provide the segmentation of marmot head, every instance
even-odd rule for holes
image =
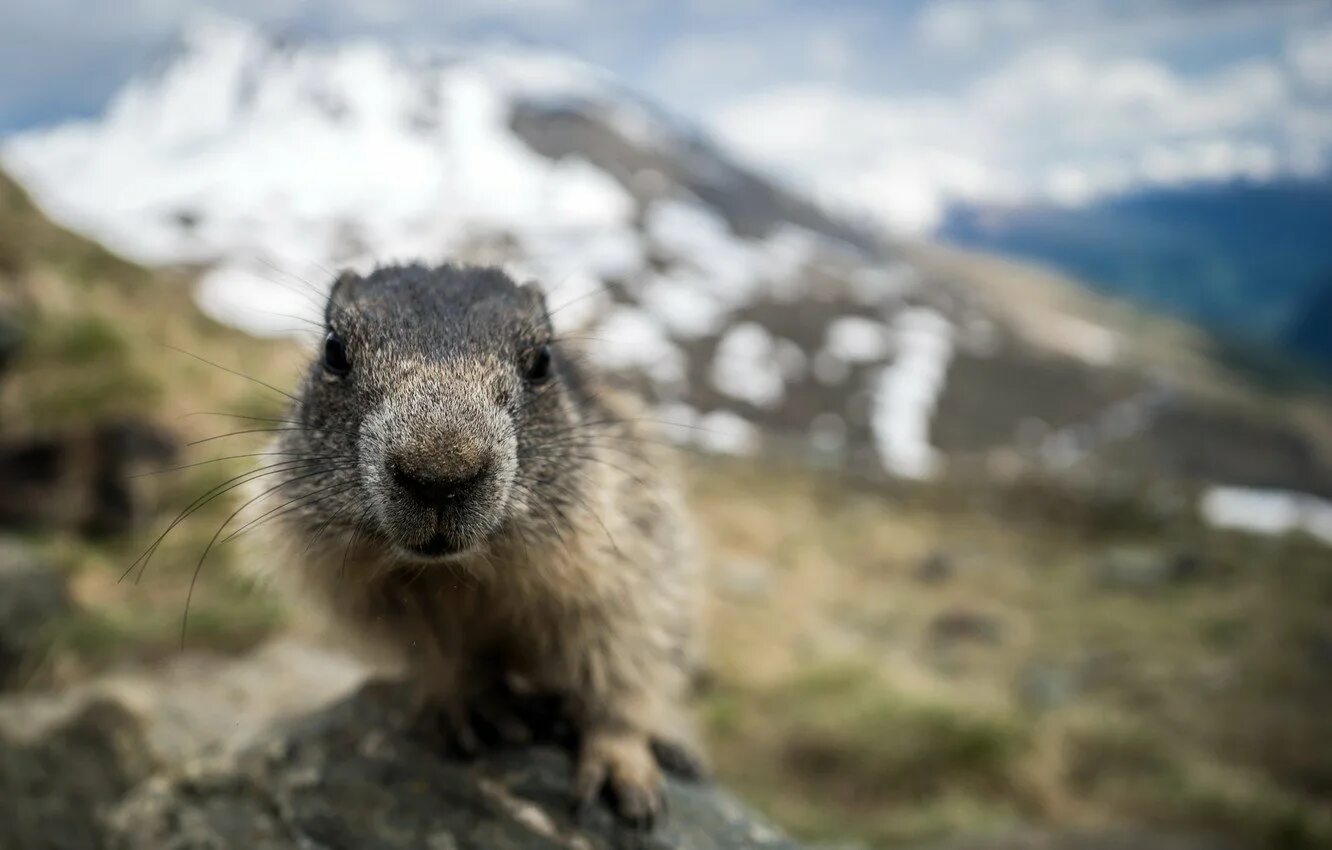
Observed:
[[[525,515],[546,511],[575,495],[580,382],[576,364],[556,345],[542,293],[532,284],[519,286],[500,270],[490,268],[409,265],[382,268],[365,277],[346,273],[333,285],[326,308],[324,338],[304,380],[299,398],[299,427],[283,434],[282,448],[291,457],[281,500],[305,496],[311,504],[295,516],[311,535],[316,528],[366,535],[409,560],[443,560],[483,549],[494,536]]]

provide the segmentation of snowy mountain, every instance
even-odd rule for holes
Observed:
[[[314,293],[339,268],[402,259],[495,261],[546,286],[557,324],[583,338],[599,361],[639,375],[681,437],[709,450],[746,453],[767,445],[796,450],[826,464],[911,478],[1029,466],[1065,470],[1100,468],[1332,494],[1332,471],[1325,444],[1214,366],[1205,341],[1168,322],[1144,316],[1031,270],[921,246],[891,246],[834,218],[750,169],[589,66],[537,50],[501,45],[413,55],[376,42],[288,44],[231,20],[209,19],[192,28],[164,66],[131,82],[98,119],[10,136],[0,149],[0,162],[54,219],[144,263],[200,266],[199,302],[217,317],[259,334],[294,332],[293,317],[314,315]]]

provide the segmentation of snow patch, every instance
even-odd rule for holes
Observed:
[[[1212,486],[1205,491],[1200,500],[1199,509],[1204,521],[1216,527],[1266,535],[1278,536],[1301,531],[1332,545],[1332,502],[1311,495],[1290,491],[1228,486]]]
[[[695,338],[718,333],[730,309],[708,291],[707,282],[696,273],[677,269],[671,273],[654,277],[643,288],[640,294],[641,303],[664,321],[676,336],[682,338]]]
[[[778,359],[776,343],[766,329],[754,322],[743,322],[729,329],[718,344],[711,371],[712,382],[718,391],[735,399],[746,401],[757,407],[772,407],[783,399],[785,388],[782,366]]]
[[[291,336],[316,330],[322,321],[322,311],[319,300],[322,291],[295,279],[281,281],[282,276],[270,269],[259,269],[239,264],[226,264],[207,271],[200,280],[194,298],[206,315],[222,323],[242,326],[255,335],[269,337]]]
[[[720,215],[696,202],[670,199],[653,202],[646,213],[644,227],[648,239],[658,251],[693,270],[712,296],[732,308],[751,302],[760,292],[783,298],[794,297],[802,292],[804,282],[799,272],[826,239],[810,231],[790,225],[781,226],[762,240],[748,240],[736,237]]]
[[[696,270],[700,278],[707,281],[711,294],[732,306],[743,304],[752,298],[758,285],[754,248],[732,235],[726,222],[721,216],[697,203],[674,200],[653,202],[646,215],[644,225],[647,236],[657,249]]]
[[[685,379],[684,355],[671,340],[660,323],[644,311],[622,306],[611,312],[595,329],[590,346],[601,364],[608,369],[628,369],[641,371],[655,381],[664,384],[678,384]]]
[[[880,372],[874,389],[871,424],[880,461],[890,473],[906,478],[923,479],[932,477],[938,465],[937,451],[929,443],[929,429],[934,410],[945,383],[946,374],[952,351],[952,325],[938,312],[923,308],[912,308],[899,313],[892,323],[898,351],[897,358]]]
[[[657,409],[657,419],[664,437],[679,445],[687,445],[694,441],[700,416],[696,408],[683,402],[661,404]]]
[[[754,453],[759,448],[760,438],[758,430],[752,423],[735,413],[724,410],[717,410],[705,414],[699,421],[696,439],[698,446],[705,451],[720,454],[745,455]]]
[[[847,316],[834,319],[828,326],[825,333],[824,349],[833,357],[847,363],[868,363],[882,360],[892,351],[887,329],[879,322],[859,316]]]

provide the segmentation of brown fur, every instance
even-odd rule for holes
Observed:
[[[380,410],[355,412],[356,438],[341,450],[351,468],[301,481],[296,462],[278,477],[287,482],[256,504],[264,511],[303,493],[312,505],[273,522],[292,557],[274,575],[301,599],[316,601],[332,623],[403,661],[465,748],[476,741],[467,719],[483,695],[511,684],[561,697],[582,743],[574,788],[583,800],[607,790],[622,817],[648,824],[659,805],[659,770],[653,747],[692,754],[695,745],[684,701],[697,656],[698,579],[669,455],[653,431],[640,402],[577,365],[574,352],[560,349],[560,380],[508,414],[476,386],[510,386],[512,365],[501,351],[449,349],[435,357],[414,350],[385,318],[378,351],[393,351],[393,360],[378,364],[363,340],[355,356],[376,384]],[[467,553],[430,563],[403,552],[394,541],[414,543],[421,520],[382,507],[381,444],[408,445],[435,470],[457,462],[457,448],[475,434],[438,432],[448,424],[413,430],[412,422],[430,422],[438,409],[452,411],[439,423],[512,418],[517,434],[483,439],[480,451],[513,452],[514,461],[499,462],[476,514],[477,535],[468,526],[455,535],[483,541]],[[295,458],[338,454],[336,433],[352,433],[353,413],[326,413],[336,401],[316,402],[329,380],[315,370],[306,382],[298,429],[282,434],[276,449]],[[392,422],[391,428],[368,434],[369,422]],[[394,305],[376,290],[375,310]],[[346,519],[328,519],[335,507]]]

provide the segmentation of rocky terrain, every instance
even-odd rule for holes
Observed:
[[[602,811],[575,820],[568,803],[570,763],[566,752],[553,746],[490,753],[472,764],[449,759],[417,718],[409,688],[365,679],[368,671],[340,655],[289,640],[269,644],[245,660],[189,655],[154,671],[99,677],[58,695],[27,694],[0,702],[0,814],[0,844],[12,850],[175,847],[346,848],[594,848],[619,846],[626,838]],[[661,846],[708,848],[794,848],[715,786],[672,782],[667,793],[672,817],[654,840]]]

